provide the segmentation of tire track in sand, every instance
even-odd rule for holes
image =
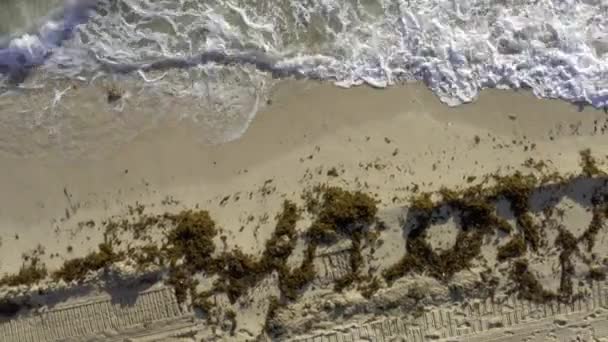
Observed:
[[[401,317],[391,317],[369,323],[350,326],[331,333],[315,334],[290,340],[296,342],[352,342],[361,340],[379,342],[399,341],[410,342],[436,341],[440,340],[482,342],[489,341],[495,342],[546,341],[548,334],[556,336],[556,341],[567,341],[578,336],[586,340],[597,338],[608,337],[608,288],[606,282],[593,282],[592,293],[587,297],[578,299],[568,304],[553,301],[545,304],[537,304],[511,296],[506,301],[498,302],[491,299],[481,300],[466,306],[461,310],[434,310],[426,312],[414,320],[406,320]]]

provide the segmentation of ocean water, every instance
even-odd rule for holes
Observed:
[[[538,97],[552,98],[604,108],[608,106],[608,0],[217,0],[0,0],[0,126],[19,125],[23,130],[48,128],[52,137],[47,143],[82,145],[67,117],[76,116],[66,111],[79,111],[78,99],[68,99],[69,87],[57,88],[60,82],[120,84],[141,98],[139,106],[146,106],[145,99],[164,97],[183,99],[184,107],[197,106],[198,112],[171,113],[181,118],[222,126],[221,133],[209,141],[219,142],[236,138],[242,133],[277,80],[292,78],[312,79],[347,87],[365,84],[381,88],[414,81],[423,81],[448,107],[474,101],[483,88],[530,88]],[[16,103],[29,102],[19,97],[33,96],[32,89],[46,89],[52,104],[15,113]],[[144,125],[166,114],[155,112],[130,123],[126,135],[133,136]],[[217,113],[210,120],[202,113]]]

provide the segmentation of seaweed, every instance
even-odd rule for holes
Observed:
[[[600,175],[606,175],[603,171],[598,168],[596,159],[591,155],[591,149],[585,149],[579,152],[581,158],[580,165],[582,170],[582,174],[586,177],[590,177],[589,178]]]
[[[589,270],[588,278],[595,281],[604,281],[606,278],[606,271],[598,267],[594,267]]]
[[[531,248],[535,251],[541,246],[541,240],[539,227],[535,224],[530,213],[528,212],[517,214],[516,221],[520,228],[526,241],[530,244]]]
[[[413,218],[416,223],[408,235],[406,246],[406,255],[396,264],[390,267],[383,272],[384,279],[389,283],[411,272],[419,273],[427,272],[434,277],[446,281],[450,279],[453,275],[469,267],[473,259],[480,254],[483,236],[493,231],[492,227],[504,230],[508,229],[508,223],[495,214],[495,207],[487,202],[481,195],[481,187],[478,185],[461,192],[457,192],[443,187],[440,191],[443,200],[435,204],[431,199],[431,194],[423,193],[412,199]],[[426,231],[430,226],[433,215],[446,205],[458,212],[461,219],[462,229],[457,236],[454,246],[438,255],[426,241]]]
[[[158,266],[162,265],[164,262],[164,257],[162,251],[156,244],[150,243],[141,247],[133,249],[128,252],[129,257],[134,260],[139,270],[142,271],[148,267],[153,265]]]
[[[111,84],[106,87],[106,91],[107,101],[109,103],[113,103],[119,100],[123,97],[124,92],[120,87],[115,84]]]
[[[228,309],[225,313],[226,320],[227,319],[230,323],[230,335],[234,337],[238,326],[236,316],[237,318],[237,316],[236,312],[231,309]]]
[[[489,189],[490,196],[495,198],[502,197],[506,198],[509,202],[516,216],[518,216],[529,211],[529,198],[539,183],[533,174],[524,175],[518,171],[512,175],[506,176],[494,176],[494,180],[496,181],[496,185]]]
[[[516,218],[516,221],[522,232],[525,239],[530,245],[533,250],[537,250],[542,244],[539,227],[534,222],[529,212],[530,208],[529,199],[532,193],[537,187],[539,183],[536,177],[532,174],[524,175],[519,171],[509,176],[494,176],[496,184],[493,188],[489,189],[490,197],[497,198],[503,197],[508,200]]]
[[[207,211],[184,211],[176,215],[165,215],[165,218],[176,226],[167,234],[167,245],[165,248],[172,263],[183,258],[186,265],[193,270],[198,271],[210,271],[210,268],[215,266],[211,257],[216,248],[213,239],[217,234],[215,223],[210,217]]]
[[[327,244],[335,241],[340,235],[348,237],[355,233],[364,231],[367,228],[374,222],[377,211],[376,201],[368,195],[359,191],[352,192],[336,187],[328,187],[321,190],[320,210],[314,209],[312,210],[318,214],[316,218],[309,229],[308,233],[309,239],[317,243]]]
[[[358,280],[358,276],[354,274],[349,272],[344,276],[335,280],[334,283],[334,291],[339,292],[341,292],[346,288],[350,286]]]
[[[233,303],[268,274],[275,270],[279,272],[279,279],[283,279],[283,283],[292,276],[286,265],[287,260],[294,250],[297,236],[296,231],[296,224],[300,216],[299,210],[293,202],[284,201],[282,211],[277,217],[277,223],[271,237],[266,241],[264,250],[260,259],[256,260],[254,256],[244,254],[239,249],[235,249],[228,253],[224,253],[214,261],[216,265],[214,271],[220,275],[214,286],[215,291],[225,292],[228,296],[229,300]],[[309,271],[306,264],[303,271]]]
[[[269,304],[266,315],[264,326],[264,330],[269,336],[276,337],[281,335],[284,333],[284,329],[280,325],[275,323],[277,313],[280,309],[283,306],[277,297],[273,296],[269,298]]]
[[[123,229],[127,229],[132,232],[134,239],[138,240],[143,238],[150,228],[155,226],[159,224],[161,220],[161,218],[157,216],[141,216],[137,221],[131,224],[127,225],[123,225]]]
[[[516,235],[506,244],[502,246],[498,247],[497,260],[502,261],[508,260],[508,259],[521,257],[526,251],[526,242],[521,235]]]
[[[435,204],[433,202],[431,198],[431,193],[425,193],[421,193],[416,196],[410,198],[410,208],[416,211],[420,215],[426,215],[430,216],[432,212],[435,208]],[[443,190],[446,192],[448,190]],[[444,195],[445,197],[445,192]]]
[[[437,263],[436,259],[437,255],[432,250],[431,246],[424,240],[424,236],[418,236],[418,237],[407,240],[406,245],[407,253],[395,264],[383,271],[383,276],[389,284],[411,272],[422,273],[427,269],[428,265],[427,263]]]
[[[578,246],[577,248],[578,241],[570,232],[561,228],[555,242],[555,245],[561,248],[561,252],[559,256],[561,271],[560,288],[559,292],[561,297],[565,300],[571,297],[573,293],[573,287],[572,280],[575,270],[571,258],[572,254],[578,252]]]
[[[351,240],[350,260],[351,266],[349,273],[340,279],[336,280],[334,288],[339,291],[360,280],[360,269],[363,264],[363,258],[361,254],[361,241],[364,236],[370,236],[369,228],[376,221],[377,203],[372,197],[359,191],[349,191],[336,187],[323,187],[319,186],[306,195],[307,209],[316,217],[305,235],[308,241],[307,255],[299,269],[303,273],[298,275],[288,272],[283,272],[282,291],[289,299],[293,298],[297,290],[314,278],[314,266],[312,262],[317,244],[330,244],[341,238],[346,238]]]
[[[172,265],[169,269],[169,274],[167,284],[171,285],[174,289],[177,302],[182,303],[186,302],[189,294],[194,294],[197,283],[193,278],[193,275],[190,270],[183,266]]]
[[[358,275],[363,261],[360,249],[361,236],[367,236],[369,226],[375,222],[376,202],[369,196],[360,192],[351,192],[335,187],[318,186],[315,191],[319,199],[315,220],[306,235],[308,245],[301,265],[290,270],[286,263],[295,248],[297,239],[296,224],[301,214],[295,203],[285,201],[272,236],[266,241],[264,251],[259,258],[245,254],[237,249],[216,256],[215,238],[218,232],[217,226],[205,210],[186,210],[177,214],[143,215],[143,206],[130,208],[131,214],[140,216],[133,223],[128,220],[105,222],[104,242],[94,251],[83,257],[68,260],[51,276],[56,280],[60,279],[68,282],[83,281],[89,273],[101,270],[128,257],[136,264],[140,273],[152,265],[161,266],[166,265],[168,272],[167,283],[173,286],[179,302],[183,303],[191,296],[195,306],[207,307],[209,294],[196,294],[194,274],[200,272],[210,275],[215,274],[219,275],[212,292],[225,292],[233,303],[248,290],[273,271],[278,271],[281,294],[287,300],[295,300],[302,289],[316,277],[313,259],[320,239],[314,238],[315,227],[326,227],[339,236],[355,239],[351,261],[354,275]],[[114,250],[122,243],[119,232],[130,232],[135,239],[152,240],[148,233],[152,227],[165,228],[166,224],[172,227],[166,231],[166,241],[160,246],[152,242],[139,247],[127,246],[126,252]],[[41,268],[38,259],[31,259],[28,267],[23,267],[19,274],[3,277],[3,284],[34,283],[46,277],[46,270]]]
[[[289,270],[285,265],[279,269],[279,287],[283,296],[289,300],[293,300],[297,299],[299,292],[308,284],[313,280],[316,275],[314,264],[314,258],[316,251],[316,244],[309,244],[305,252],[305,256],[300,266],[299,266],[293,270]]]
[[[339,175],[339,174],[336,168],[334,167],[333,167],[327,171],[327,176],[332,177],[338,177]]]
[[[24,262],[17,274],[9,275],[0,278],[0,286],[9,286],[32,285],[38,282],[46,277],[48,273],[45,265],[40,260],[39,256],[35,255],[35,256],[28,258],[28,260]]]
[[[417,303],[424,299],[428,294],[428,290],[426,289],[421,285],[417,283],[414,284],[408,288],[408,291],[406,295],[407,297],[413,300]]]
[[[545,303],[556,298],[555,294],[549,291],[545,290],[538,280],[529,269],[528,261],[523,259],[519,259],[514,261],[509,275],[516,287],[516,290],[520,298],[532,301],[538,303]]]
[[[124,253],[118,253],[114,251],[112,244],[105,242],[98,245],[98,251],[92,252],[85,257],[68,260],[63,264],[59,270],[55,271],[52,275],[55,280],[63,280],[67,282],[80,281],[84,280],[89,272],[94,272],[107,267],[119,261],[124,259]]]
[[[253,256],[245,254],[238,249],[234,249],[231,253],[224,253],[216,262],[222,267],[217,270],[220,276],[214,287],[216,291],[220,291],[226,293],[231,303],[233,303],[257,283],[266,274],[260,264]]]
[[[558,182],[555,187],[565,184],[565,179],[559,175],[544,177],[539,181],[535,175],[516,172],[508,176],[491,175],[478,184],[459,191],[443,188],[439,189],[440,201],[433,203],[431,193],[423,193],[411,199],[410,221],[413,225],[407,237],[406,246],[406,254],[395,264],[384,270],[383,276],[389,284],[411,272],[416,273],[426,273],[439,280],[449,281],[454,274],[471,266],[472,261],[479,255],[484,236],[498,230],[508,233],[512,230],[510,224],[496,214],[496,201],[503,199],[507,200],[515,216],[519,233],[504,246],[498,248],[497,260],[502,261],[520,257],[525,254],[528,246],[535,251],[546,243],[542,238],[540,228],[535,222],[530,209],[530,199],[533,193],[548,182]],[[425,240],[427,230],[431,225],[435,216],[446,206],[458,213],[461,224],[461,229],[452,248],[440,253],[435,252]],[[518,282],[518,290],[523,296],[537,300],[545,299],[558,295],[543,290],[541,285],[528,270],[527,263],[517,260],[513,267],[512,278]],[[571,277],[573,272],[571,254],[576,252],[576,239],[562,234],[560,238],[562,249],[560,257],[562,272],[562,279],[560,285],[560,295],[563,300],[570,298],[572,293]],[[601,226],[605,210],[596,205],[595,219],[588,230],[581,239],[591,241]],[[492,185],[484,185],[489,180],[494,180]],[[522,274],[516,275],[517,271]]]
[[[495,214],[496,210],[495,205],[482,196],[477,195],[477,190],[473,191],[465,191],[462,196],[451,192],[449,199],[443,202],[458,211],[461,219],[462,229],[467,230],[472,229],[481,230],[487,233],[491,232],[493,228],[497,228],[507,233],[511,232],[511,228],[507,221],[499,217]],[[444,199],[446,198],[445,189],[444,191]]]
[[[457,236],[455,244],[453,248],[444,252],[436,258],[430,259],[433,261],[437,261],[437,263],[431,264],[431,274],[434,274],[438,278],[446,280],[450,279],[455,274],[465,269],[470,267],[471,261],[480,254],[482,242],[483,232],[479,231],[470,232],[462,231]]]
[[[380,281],[376,276],[372,277],[370,281],[364,284],[360,285],[358,289],[362,295],[363,297],[368,299],[372,297],[381,287],[381,285]]]
[[[261,268],[267,272],[280,268],[285,263],[287,259],[292,253],[296,244],[296,224],[300,217],[300,213],[296,205],[290,201],[283,202],[283,209],[281,213],[277,218],[277,223],[274,232],[270,239],[266,241],[265,248],[261,260]]]
[[[603,226],[606,219],[606,214],[608,210],[608,206],[604,204],[598,204],[593,206],[592,213],[592,218],[590,223],[588,227],[579,239],[585,243],[587,247],[587,251],[591,252],[595,244],[595,238]]]
[[[205,316],[206,314],[208,320],[211,316],[211,313],[214,307],[214,305],[210,299],[213,294],[213,291],[205,291],[194,294],[192,300],[192,307],[201,311]],[[186,286],[186,292],[188,289]]]

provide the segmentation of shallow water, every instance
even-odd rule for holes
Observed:
[[[530,88],[538,96],[604,107],[608,105],[608,2],[601,0],[541,0],[537,1],[441,0],[266,0],[253,2],[248,0],[74,0],[65,2],[51,17],[26,34],[19,33],[50,8],[49,2],[4,0],[2,15],[16,18],[8,22],[15,26],[10,37],[0,48],[0,69],[5,95],[22,96],[14,87],[44,87],[53,95],[64,90],[51,87],[53,79],[65,79],[85,83],[128,83],[134,92],[198,102],[201,113],[218,111],[243,118],[243,128],[258,108],[275,80],[293,77],[326,81],[345,87],[363,84],[381,87],[412,81],[423,81],[446,105],[457,105],[475,100],[482,88]],[[60,122],[70,115],[53,115],[54,134],[61,135],[68,122]],[[239,128],[219,141],[234,139],[243,129]],[[78,105],[68,109],[78,111]]]
[[[52,10],[58,7],[62,4],[62,0],[0,0],[0,37],[8,35],[8,34],[26,30],[33,27],[36,24]]]

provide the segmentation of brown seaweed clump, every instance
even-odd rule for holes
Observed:
[[[46,267],[40,259],[40,252],[35,252],[31,256],[27,257],[17,274],[9,275],[0,278],[0,286],[9,286],[32,285],[46,278],[48,273]]]
[[[591,252],[595,244],[595,239],[597,235],[604,225],[605,222],[608,215],[608,206],[604,203],[598,203],[594,205],[592,211],[592,218],[590,223],[588,227],[579,239],[586,244],[587,252]]]
[[[508,233],[511,229],[507,221],[496,216],[496,200],[506,199],[514,213],[519,231],[506,245],[498,248],[497,260],[504,261],[520,257],[525,254],[528,246],[535,251],[546,243],[542,238],[539,225],[534,222],[530,207],[530,199],[533,193],[545,185],[532,174],[525,175],[519,172],[506,176],[492,176],[494,184],[485,188],[480,184],[458,191],[443,188],[439,192],[442,200],[433,203],[430,194],[424,192],[411,200],[411,216],[413,224],[406,242],[406,253],[400,261],[384,271],[383,276],[389,283],[411,272],[418,273],[427,273],[440,280],[447,281],[456,273],[469,267],[472,260],[479,255],[483,237],[497,229]],[[590,251],[596,236],[608,215],[604,199],[597,195],[593,199],[593,219],[585,233],[578,240],[567,231],[562,229],[555,243],[561,250],[560,256],[561,276],[559,295],[559,300],[569,300],[573,294],[572,278],[574,274],[573,255],[578,254],[578,241],[584,241]],[[426,241],[426,231],[436,217],[440,217],[441,209],[447,206],[459,215],[462,229],[457,236],[455,245],[449,250],[437,254]],[[519,284],[516,288],[524,298],[543,302],[549,298],[558,298],[557,294],[544,291],[541,285],[528,270],[527,264],[518,259],[513,266],[512,279]],[[592,158],[588,154],[582,153],[583,173],[589,177],[604,174],[596,168]],[[581,178],[573,176],[568,179],[560,177],[551,177],[546,179],[556,179],[560,182],[554,185],[555,190],[570,181]]]
[[[127,251],[127,255],[134,261],[137,267],[140,272],[144,272],[148,267],[153,266],[161,266],[164,264],[165,258],[164,254],[160,248],[156,244],[152,243],[149,243],[145,245],[137,248],[132,248]]]
[[[328,187],[320,190],[321,200],[317,206],[309,203],[308,206],[313,213],[316,213],[316,218],[308,232],[309,239],[317,243],[327,244],[335,242],[339,236],[349,237],[358,232],[362,232],[374,222],[377,211],[377,204],[375,200],[368,195],[359,191],[352,192],[336,187]]]
[[[175,215],[166,215],[166,218],[176,226],[168,233],[166,249],[172,263],[174,263],[183,258],[184,263],[187,267],[197,271],[209,271],[213,264],[211,257],[215,250],[215,246],[213,239],[217,233],[215,223],[210,217],[207,211],[185,211]]]
[[[538,280],[529,269],[528,260],[520,259],[514,262],[509,275],[514,284],[519,297],[528,300],[539,303],[547,302],[556,298],[555,294],[549,291],[545,290]]]
[[[296,245],[297,234],[296,229],[297,222],[300,218],[300,213],[296,205],[290,201],[285,201],[283,205],[283,209],[277,218],[277,223],[274,231],[270,239],[266,241],[265,248],[261,260],[261,268],[268,272],[281,267],[292,253]]]
[[[228,253],[223,254],[215,261],[219,268],[217,272],[220,276],[214,287],[214,291],[226,293],[230,301],[233,303],[250,289],[256,285],[261,279],[267,275],[269,270],[264,268],[263,264],[250,255],[244,253],[237,248]]]
[[[425,241],[424,236],[407,239],[406,246],[407,253],[395,264],[388,268],[383,272],[383,276],[389,284],[411,272],[418,273],[423,273],[427,268],[427,262],[437,264],[437,255],[432,251],[432,247]]]
[[[336,280],[334,290],[339,291],[361,280],[360,270],[363,265],[363,258],[361,253],[363,237],[369,235],[369,228],[376,222],[377,202],[367,194],[357,191],[352,192],[336,187],[325,187],[317,189],[320,200],[308,204],[309,209],[316,217],[307,233],[309,244],[310,253],[312,253],[318,244],[330,244],[341,238],[351,239],[350,258],[350,270],[345,276]],[[314,255],[310,254],[311,267]]]
[[[377,211],[376,202],[369,196],[360,192],[351,192],[335,187],[317,187],[317,202],[308,202],[309,211],[315,216],[314,221],[306,233],[307,245],[301,265],[291,269],[287,265],[287,260],[294,251],[297,239],[296,224],[300,217],[300,212],[295,204],[289,201],[284,202],[282,211],[277,217],[277,223],[271,237],[266,241],[264,251],[259,259],[236,250],[221,255],[213,261],[215,265],[214,271],[220,276],[214,287],[214,291],[226,293],[232,302],[236,300],[271,272],[277,271],[279,278],[279,286],[283,302],[297,299],[300,291],[316,277],[314,262],[317,246],[322,243],[331,243],[341,236],[353,240],[351,255],[351,271],[348,279],[342,280],[349,284],[359,279],[359,270],[363,262],[360,250],[362,236],[374,221]]]
[[[439,192],[442,200],[433,202],[431,193],[424,193],[412,198],[409,215],[409,231],[406,243],[406,253],[401,260],[383,272],[384,279],[389,283],[411,272],[418,273],[427,273],[438,279],[446,281],[457,272],[469,267],[471,263],[480,253],[481,244],[485,235],[492,233],[497,229],[509,234],[512,229],[506,220],[496,215],[496,202],[504,198],[510,205],[516,219],[518,233],[505,245],[498,248],[497,260],[502,261],[522,257],[529,246],[532,251],[536,251],[547,243],[541,233],[540,226],[535,221],[531,213],[530,199],[534,193],[542,190],[561,189],[570,182],[586,178],[592,178],[606,175],[597,166],[589,151],[581,151],[582,176],[573,175],[566,178],[556,173],[541,175],[540,179],[533,174],[525,174],[518,172],[506,176],[492,175],[485,178],[481,183],[459,191],[442,188]],[[582,241],[586,243],[588,251],[592,249],[596,235],[602,227],[608,214],[605,196],[597,190],[592,199],[593,207],[593,219],[585,233],[578,239],[563,229],[555,243],[561,250],[560,256],[561,276],[559,299],[566,300],[572,297],[574,268],[572,256],[579,253],[577,244]],[[450,208],[459,215],[462,229],[457,236],[455,245],[450,250],[436,253],[426,241],[427,230],[437,217],[442,218],[441,210],[446,207]],[[542,300],[558,295],[542,291],[542,287],[527,270],[527,265],[517,260],[512,269],[524,272],[514,279],[523,284],[517,288],[522,291],[524,297]],[[486,184],[490,180],[494,181],[492,185]],[[545,170],[539,166],[539,172]]]
[[[411,272],[418,273],[428,272],[433,277],[446,281],[450,279],[453,275],[469,267],[473,259],[480,254],[482,242],[483,233],[479,231],[461,231],[457,236],[454,246],[450,249],[438,254],[432,250],[432,248],[425,240],[426,234],[419,235],[408,240],[406,244],[407,248],[407,254],[396,264],[386,270],[383,275],[389,283]]]
[[[107,97],[106,99],[108,103],[113,103],[119,100],[123,97],[124,93],[124,92],[118,85],[114,84],[109,84],[111,85],[106,86],[106,93]]]
[[[169,272],[167,282],[167,284],[171,285],[174,289],[176,298],[179,303],[184,303],[188,297],[188,295],[194,295],[197,282],[193,278],[193,273],[188,269],[182,265],[182,266],[173,265],[173,267],[169,268]]]
[[[416,211],[420,214],[431,215],[435,208],[435,204],[431,198],[432,194],[424,192],[414,197],[410,198],[410,208]],[[448,197],[452,199],[456,197],[450,197],[452,196],[458,196],[455,192],[450,192],[446,189],[445,189],[444,197]]]
[[[462,229],[467,230],[472,229],[484,231],[486,233],[490,233],[496,228],[508,234],[511,232],[511,227],[507,221],[501,218],[496,215],[496,207],[487,197],[483,192],[483,188],[478,185],[465,190],[460,193],[443,188],[440,191],[443,201],[437,205],[447,205],[457,212],[461,220]]]
[[[287,300],[296,300],[300,291],[315,278],[316,274],[314,266],[314,258],[316,250],[316,246],[312,244],[309,244],[305,252],[305,256],[301,264],[293,270],[289,270],[286,266],[279,270],[279,286],[281,293]]]
[[[561,269],[560,290],[559,292],[563,299],[572,298],[573,290],[572,278],[575,272],[574,265],[571,258],[573,254],[578,253],[578,241],[570,232],[564,229],[561,229],[554,244],[562,249],[559,257]]]
[[[513,258],[517,258],[522,256],[526,251],[526,243],[521,235],[516,235],[506,244],[498,248],[497,259],[499,261],[504,261]]]
[[[368,282],[361,285],[358,288],[360,292],[364,298],[370,298],[381,288],[381,284],[379,279],[377,278],[379,277],[373,276]]]
[[[274,297],[269,297],[269,304],[266,315],[264,326],[264,330],[271,336],[279,336],[284,333],[284,329],[278,324],[276,324],[277,313],[282,306],[278,298]]]
[[[594,267],[589,270],[588,278],[592,280],[598,281],[602,281],[606,279],[606,271],[598,267]]]
[[[424,193],[412,199],[412,208],[414,225],[408,236],[406,244],[406,255],[397,263],[384,271],[383,276],[389,283],[411,272],[420,273],[427,272],[438,279],[447,281],[455,274],[469,267],[471,263],[480,253],[484,235],[492,232],[494,228],[505,230],[510,229],[508,223],[496,216],[494,206],[490,204],[481,193],[481,186],[475,186],[470,189],[460,192],[452,191],[444,188],[440,192],[443,200],[437,203],[432,202],[430,194]],[[462,226],[453,247],[438,254],[432,248],[426,240],[427,236],[427,229],[444,206],[450,207],[460,215]]]
[[[495,176],[496,185],[488,191],[493,198],[504,198],[508,200],[515,216],[517,224],[521,230],[524,238],[530,245],[533,250],[537,250],[541,244],[541,238],[539,228],[534,222],[530,213],[530,197],[539,184],[537,179],[533,174],[525,175],[517,171],[515,174],[508,176]]]
[[[258,261],[254,256],[244,254],[240,250],[235,249],[229,253],[224,253],[216,260],[217,272],[220,276],[214,287],[214,291],[225,292],[233,303],[247,291],[254,286],[262,279],[273,271],[278,270],[280,287],[284,296],[294,300],[298,286],[286,286],[287,279],[293,277],[286,264],[295,247],[297,238],[296,229],[296,224],[300,217],[299,210],[293,202],[284,201],[282,211],[277,217],[277,222],[273,235],[265,242],[265,249]],[[299,277],[306,274],[305,270],[294,271]]]
[[[591,155],[591,149],[586,149],[581,151],[580,150],[580,155],[581,159],[580,164],[582,171],[583,176],[588,177],[592,177],[602,175],[607,175],[603,171],[598,168],[596,159]]]
[[[82,258],[77,258],[66,261],[61,268],[53,273],[53,278],[57,280],[61,279],[67,282],[78,281],[84,280],[88,273],[97,271],[107,267],[119,261],[124,259],[124,253],[118,253],[114,251],[113,246],[109,243],[101,243],[98,248],[99,251],[93,252]]]

